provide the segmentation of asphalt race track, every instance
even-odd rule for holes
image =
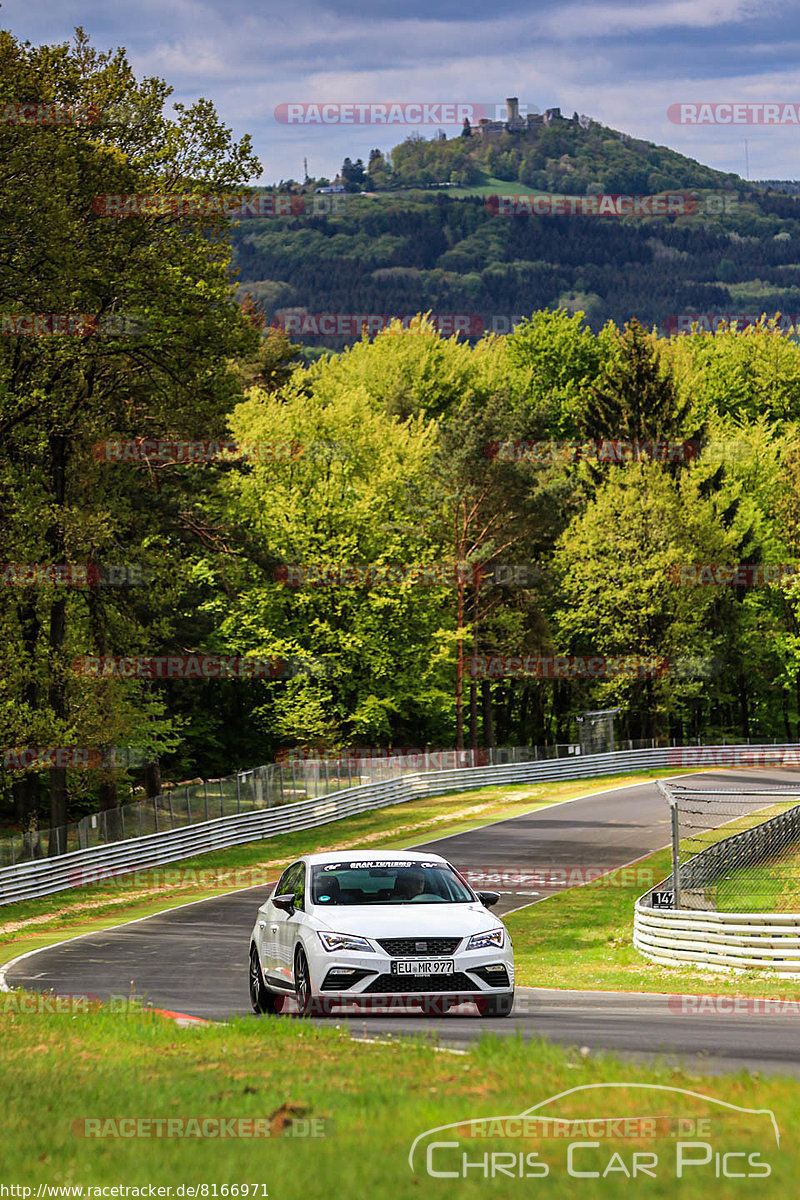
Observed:
[[[607,1049],[636,1057],[660,1054],[677,1061],[689,1061],[709,1072],[738,1069],[800,1073],[800,1017],[771,1011],[694,1011],[695,1001],[662,995],[558,991],[518,987],[514,1012],[506,1019],[482,1019],[469,1004],[441,1018],[419,1014],[337,1013],[333,1017],[307,1018],[347,1024],[355,1035],[382,1038],[403,1033],[435,1032],[445,1046],[462,1046],[487,1030],[502,1036],[538,1036],[592,1051]],[[251,1013],[247,993],[248,939],[257,908],[271,890],[268,885],[193,904],[27,955],[6,969],[6,985],[37,990],[110,996],[143,994],[153,1006],[212,1019]],[[486,875],[484,886],[502,892],[499,914],[548,898],[568,884],[635,861],[669,841],[667,805],[653,782],[618,788],[424,844],[425,848],[445,856],[463,871]],[[704,773],[699,781],[701,787],[800,784],[799,772],[780,769],[753,769]]]

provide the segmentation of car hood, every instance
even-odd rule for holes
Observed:
[[[409,904],[390,907],[367,906],[313,906],[312,913],[321,928],[337,932],[356,934],[372,938],[387,937],[462,937],[496,928],[502,924],[502,920],[478,903],[440,905],[434,904]]]

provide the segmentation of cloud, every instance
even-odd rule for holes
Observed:
[[[541,108],[558,105],[570,115],[575,109],[634,136],[668,145],[719,169],[744,171],[742,132],[678,127],[667,122],[666,109],[677,100],[795,99],[800,12],[760,0],[612,0],[598,5],[542,0],[533,11],[528,0],[509,0],[497,9],[466,8],[460,0],[411,0],[401,11],[393,0],[374,0],[365,13],[363,0],[298,0],[290,5],[267,0],[251,10],[234,0],[137,0],[136,5],[97,7],[95,0],[4,0],[1,23],[35,42],[69,40],[75,24],[83,24],[98,48],[126,45],[135,73],[162,75],[175,90],[173,99],[190,102],[202,94],[212,99],[237,137],[249,132],[265,165],[264,181],[300,175],[305,154],[314,175],[335,173],[345,155],[366,157],[373,146],[389,149],[411,132],[409,127],[352,126],[321,129],[280,126],[271,115],[278,104],[295,101],[460,101],[500,104],[510,93]],[[797,174],[791,130],[751,130],[748,134],[752,175],[775,177]]]

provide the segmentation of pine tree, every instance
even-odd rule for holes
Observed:
[[[690,399],[681,401],[671,370],[662,367],[660,351],[655,340],[634,317],[627,325],[618,342],[618,354],[607,367],[600,385],[589,387],[590,395],[581,418],[582,432],[590,438],[635,441],[657,441],[685,437],[692,407]],[[695,433],[696,440],[703,435]]]

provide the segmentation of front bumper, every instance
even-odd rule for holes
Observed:
[[[398,958],[380,951],[372,954],[349,951],[336,951],[317,958],[317,970],[313,983],[313,992],[333,1002],[349,1002],[390,997],[404,997],[413,1002],[421,997],[432,996],[447,998],[452,1002],[511,992],[514,988],[514,967],[509,945],[499,949],[494,947],[478,951],[463,951],[444,956],[453,961],[453,972],[449,974],[411,975],[393,973],[392,964]],[[414,956],[422,961],[433,956]]]

